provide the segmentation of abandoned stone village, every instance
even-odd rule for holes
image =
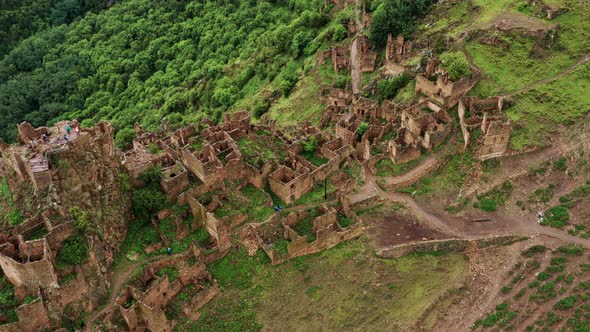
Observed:
[[[26,204],[29,208],[22,223],[15,225],[2,224],[0,236],[0,265],[5,281],[0,287],[14,286],[16,317],[8,317],[7,310],[0,313],[0,331],[36,331],[59,328],[64,319],[85,312],[85,329],[93,330],[172,331],[177,323],[166,317],[165,310],[170,301],[189,286],[194,290],[183,312],[192,319],[197,319],[201,308],[221,290],[207,270],[207,265],[222,258],[234,247],[245,247],[252,256],[261,248],[274,264],[280,264],[299,256],[317,253],[365,234],[364,223],[354,210],[395,198],[388,190],[410,185],[436,169],[444,153],[460,153],[470,148],[479,161],[513,154],[508,147],[512,126],[503,109],[512,101],[502,96],[481,99],[467,94],[480,78],[477,70],[470,76],[452,81],[435,54],[422,45],[418,46],[400,36],[389,36],[383,57],[377,52],[363,32],[371,16],[363,15],[359,22],[349,24],[349,34],[356,36],[353,42],[317,52],[317,66],[331,66],[333,71],[350,73],[354,80],[345,88],[322,86],[319,97],[326,107],[318,127],[306,122],[296,126],[284,126],[269,118],[253,120],[249,111],[227,113],[219,124],[205,120],[177,129],[162,125],[159,131],[149,133],[137,124],[131,149],[122,151],[115,147],[113,126],[103,121],[90,128],[81,128],[76,120],[58,122],[52,126],[35,128],[25,121],[18,126],[19,144],[8,145],[0,142],[0,169],[15,200]],[[157,242],[142,246],[148,256],[128,255],[121,259],[141,262],[141,271],[131,283],[133,270],[114,279],[113,275],[132,214],[130,187],[143,187],[146,173],[158,171],[160,188],[165,193],[168,208],[153,212],[149,219],[157,231]],[[361,83],[355,78],[366,72],[378,72],[381,78],[408,74],[416,79],[415,96],[410,104],[397,104],[390,100],[379,101],[361,92]],[[92,225],[83,238],[89,246],[89,258],[84,264],[59,266],[57,257],[65,242],[79,232],[82,220]],[[375,164],[387,158],[396,166],[419,160],[413,171],[393,181],[376,182]],[[162,222],[172,222],[175,239],[187,244],[180,250],[171,245],[172,239],[157,227]],[[255,200],[256,209],[265,211],[263,221],[238,206]],[[411,240],[413,246],[399,249],[399,255],[414,250],[432,239],[426,237]],[[172,267],[179,271],[174,280],[158,272]],[[197,241],[190,236],[200,230],[206,230],[206,241]],[[411,206],[412,196],[406,195],[401,202]],[[304,199],[310,195],[317,198],[313,204]],[[335,1],[338,6],[350,5],[349,1]]]

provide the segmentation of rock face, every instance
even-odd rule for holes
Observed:
[[[14,285],[16,297],[21,299],[28,295],[38,295],[47,310],[50,325],[56,326],[67,313],[91,310],[104,301],[108,293],[107,274],[120,245],[126,237],[127,222],[131,217],[131,205],[119,152],[114,146],[113,130],[110,124],[102,122],[89,129],[80,129],[76,121],[58,123],[54,126],[35,129],[25,122],[19,126],[19,139],[21,144],[2,146],[2,158],[0,162],[0,178],[6,179],[14,201],[11,205],[29,219],[16,226],[0,225],[2,232],[0,239],[0,265],[9,282]],[[65,242],[78,233],[82,236],[90,251],[88,260],[79,266],[61,269],[54,266],[57,257]],[[65,284],[59,279],[73,273],[76,277]],[[81,227],[87,229],[80,234]]]

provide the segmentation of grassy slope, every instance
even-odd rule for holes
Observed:
[[[205,307],[202,320],[195,323],[203,328],[206,321],[225,319],[233,327],[244,330],[253,325],[251,319],[244,319],[239,312],[228,314],[227,308],[243,309],[245,303],[258,321],[271,330],[295,330],[304,326],[309,330],[390,330],[394,327],[407,330],[433,302],[448,289],[463,280],[465,264],[464,256],[451,254],[440,256],[425,255],[421,256],[407,256],[399,259],[389,260],[375,258],[362,239],[346,243],[317,255],[302,257],[278,266],[262,264],[256,259],[237,258],[240,254],[232,254],[225,259],[229,266],[247,266],[246,273],[248,281],[244,282],[243,276],[233,270],[226,275],[221,263],[211,269],[214,277],[219,278],[225,287],[224,292]],[[442,272],[446,278],[439,278]],[[221,303],[226,310],[220,310]]]
[[[536,28],[558,24],[557,43],[550,49],[532,56],[534,41],[517,33],[500,35],[501,39],[510,47],[506,50],[498,46],[482,45],[475,39],[465,42],[465,49],[472,55],[474,64],[484,72],[484,76],[471,93],[482,97],[501,94],[513,94],[515,105],[506,112],[513,121],[515,130],[511,138],[511,147],[518,150],[533,146],[547,145],[550,134],[556,130],[556,124],[568,125],[579,119],[590,110],[590,99],[587,93],[589,78],[587,65],[552,82],[538,85],[529,91],[522,90],[544,79],[549,79],[568,69],[590,51],[590,13],[587,9],[588,1],[582,0],[567,3],[570,11],[551,21],[545,19],[533,17],[520,7],[521,2],[504,0],[500,1],[474,0],[474,6],[479,6],[478,11],[466,16],[467,2],[440,5],[439,12],[426,21],[431,23],[423,26],[421,34],[441,34],[456,38],[461,32],[478,29],[486,29],[503,19]]]

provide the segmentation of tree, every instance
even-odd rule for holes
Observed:
[[[65,242],[58,255],[57,260],[72,265],[78,265],[84,263],[88,259],[89,249],[84,237],[80,233],[76,233],[70,236]]]
[[[315,152],[317,144],[317,139],[315,136],[311,136],[309,139],[303,142],[303,148],[304,152],[308,153],[312,153]]]
[[[360,140],[364,134],[369,128],[369,124],[368,123],[363,121],[363,122],[360,123],[357,129],[357,139]]]
[[[378,46],[382,46],[386,44],[388,34],[392,33],[395,35],[401,34],[408,36],[415,30],[417,19],[423,16],[432,2],[432,0],[383,0],[374,12],[369,32],[370,39]]]
[[[463,77],[467,77],[471,76],[471,69],[469,64],[465,56],[462,52],[446,52],[440,56],[442,66],[448,73],[450,80],[457,80]]]
[[[127,127],[118,131],[115,136],[115,142],[117,146],[118,147],[122,149],[127,149],[131,144],[131,143],[136,136],[134,129],[129,127]]]
[[[391,79],[383,79],[378,82],[378,86],[380,93],[381,100],[390,99],[396,96],[399,90],[406,86],[410,80],[410,76],[404,74]]]

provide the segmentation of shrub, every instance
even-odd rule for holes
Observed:
[[[548,279],[551,275],[546,272],[542,272],[538,274],[537,279],[541,281],[544,281]]]
[[[379,81],[378,84],[381,100],[394,98],[397,94],[399,90],[406,86],[410,80],[409,76],[404,74],[396,77],[392,79],[384,79]]]
[[[336,88],[345,89],[350,80],[348,76],[344,75],[339,75],[334,81],[334,82],[333,86]]]
[[[570,218],[569,212],[565,207],[561,206],[556,206],[549,209],[545,212],[545,220],[549,223],[551,227],[559,228],[563,228],[568,222]]]
[[[450,80],[457,80],[463,77],[467,77],[471,75],[471,71],[470,66],[465,56],[462,52],[448,52],[441,55],[440,58],[442,63],[442,67],[447,70]]]
[[[369,124],[368,123],[363,121],[363,122],[360,123],[357,129],[357,137],[360,141],[361,138],[368,129],[369,128]]]
[[[561,157],[555,161],[553,165],[553,170],[556,171],[565,171],[567,168],[566,159],[563,157]]]
[[[311,136],[310,138],[303,142],[303,151],[308,153],[312,153],[315,152],[317,144],[317,140],[315,136]]]
[[[72,216],[73,217],[75,226],[78,231],[83,232],[88,228],[89,224],[88,216],[88,212],[84,210],[82,210],[78,207],[77,206],[73,207],[68,210],[69,212]]]
[[[162,192],[157,190],[149,189],[142,188],[134,191],[132,199],[134,214],[139,217],[146,219],[148,219],[151,213],[161,210],[164,206],[166,201],[166,197]]]
[[[5,217],[7,221],[10,226],[14,226],[22,223],[27,219],[15,208],[10,211]]]
[[[339,42],[347,38],[348,33],[346,28],[345,27],[341,25],[336,25],[332,30],[332,40],[338,42]]]
[[[534,245],[522,252],[523,257],[524,256],[527,257],[531,257],[535,254],[544,252],[548,249],[543,245]]]
[[[495,200],[488,198],[483,198],[480,202],[480,208],[484,211],[489,212],[493,212],[497,210],[497,203]]]
[[[555,303],[553,307],[554,309],[563,310],[571,309],[577,301],[577,297],[575,296],[569,296],[567,297],[562,299],[556,303]]]
[[[563,245],[557,248],[557,251],[569,255],[581,256],[584,252],[584,248],[578,246],[574,244],[566,244],[568,245]]]
[[[529,195],[529,201],[537,203],[542,202],[542,203],[546,203],[550,201],[554,194],[552,190],[549,188],[539,188]]]
[[[57,260],[64,263],[71,265],[78,265],[84,263],[88,259],[89,249],[84,237],[81,233],[77,233],[70,236],[65,242],[58,255]]]
[[[530,289],[538,287],[540,284],[540,282],[536,280],[534,281],[531,282],[531,284],[530,282],[528,286]]]
[[[121,149],[127,149],[131,144],[131,143],[136,136],[134,129],[129,127],[125,127],[118,131],[115,137],[115,142],[117,147]]]
[[[267,113],[270,107],[270,105],[267,101],[257,100],[254,104],[253,109],[252,107],[254,118],[259,118],[263,115]]]

